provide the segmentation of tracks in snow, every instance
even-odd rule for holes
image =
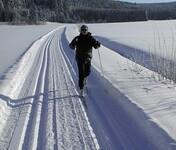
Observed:
[[[23,100],[19,107],[20,111],[18,111],[19,116],[14,127],[13,132],[8,149],[11,150],[21,149],[28,150],[39,149],[37,150],[53,149],[51,150],[63,149],[90,150],[99,149],[99,146],[88,120],[83,106],[71,76],[64,57],[63,53],[62,44],[60,41],[61,35],[64,29],[60,28],[49,35],[43,42],[40,46],[38,50],[34,48],[34,51],[38,51],[35,57],[35,62],[31,69],[30,68],[30,73],[26,76],[27,84],[22,86],[21,95],[26,96],[22,98]]]
[[[23,60],[27,59],[22,67],[23,72],[16,77],[16,82],[12,91],[9,97],[0,94],[0,98],[7,102],[8,107],[11,112],[7,121],[3,136],[0,140],[0,149],[18,150],[45,150],[50,149],[55,150],[60,149],[67,150],[71,149],[78,150],[90,150],[99,149],[99,145],[90,125],[85,111],[77,92],[74,83],[70,74],[70,71],[75,72],[70,62],[72,56],[69,50],[66,51],[68,45],[65,37],[63,28],[60,28],[52,32],[40,40],[38,46],[27,52],[29,55],[25,54]],[[86,98],[88,107],[89,107],[88,115],[100,144],[102,149],[142,149],[171,149],[170,144],[172,141],[165,133],[148,120],[144,114],[138,109],[133,104],[129,103],[129,99],[117,89],[116,89],[97,72],[96,69],[92,69],[92,75],[90,76],[88,86],[90,86],[89,93],[89,97]],[[14,95],[13,99],[9,99],[11,95]],[[105,87],[108,87],[108,95]]]

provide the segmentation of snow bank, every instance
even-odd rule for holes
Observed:
[[[175,140],[176,140],[176,129],[174,124],[176,123],[175,114],[175,109],[176,103],[175,99],[176,95],[175,89],[176,91],[175,85],[168,81],[160,81],[156,73],[149,70],[111,51],[110,53],[110,49],[116,52],[118,52],[122,49],[126,52],[122,53],[127,55],[130,53],[129,49],[125,49],[130,47],[136,49],[136,53],[151,53],[158,54],[166,58],[172,59],[175,52],[175,21],[172,20],[168,21],[152,21],[146,22],[126,23],[102,24],[90,25],[90,28],[95,35],[101,40],[101,36],[102,37],[108,40],[103,40],[102,44],[108,47],[102,46],[100,49],[101,59],[103,67],[104,77],[117,89],[118,89],[128,97],[131,102],[137,105],[137,107],[141,108],[144,113],[149,116],[150,120],[156,123],[158,127],[164,129],[167,134]],[[95,49],[94,54],[93,64],[101,73],[102,71],[98,53]],[[175,141],[171,145],[175,148]]]
[[[31,47],[32,43],[54,29],[60,26],[61,26],[61,24],[55,23],[49,23],[49,22],[45,25],[29,25],[19,26],[11,25],[3,24],[5,23],[0,24],[0,48],[0,79],[1,79],[3,75],[7,70],[10,67],[19,59],[21,55],[25,53],[25,51]]]
[[[131,118],[134,124],[136,123],[145,134],[146,137],[150,137],[157,146],[161,149],[175,149],[176,129],[174,125],[176,122],[173,112],[175,107],[175,92],[174,85],[170,84],[166,79],[165,84],[157,78],[153,78],[153,74],[157,74],[133,62],[118,54],[117,49],[122,49],[119,46],[118,41],[114,41],[113,45],[111,41],[112,37],[107,37],[108,35],[107,30],[111,24],[98,24],[90,26],[90,30],[94,29],[97,37],[106,37],[107,39],[102,42],[102,44],[108,47],[103,46],[98,50],[93,50],[93,57],[92,64],[100,74],[99,80],[103,83],[105,79],[106,84],[103,84],[107,94],[110,94],[110,97],[117,97],[118,105],[119,106],[115,108],[121,107],[126,110]],[[106,103],[107,99],[100,96],[99,90],[100,90],[99,83],[94,79],[96,74],[93,74],[94,77],[90,77],[91,81],[89,81],[91,89],[91,100],[97,105],[103,105],[102,103]],[[110,126],[113,126],[115,123],[116,116],[108,116],[109,112],[116,109],[113,107],[116,102],[112,102],[109,98],[109,103],[105,104],[103,108],[101,106],[98,108],[91,104],[91,111],[93,106],[97,109],[101,109],[105,113],[103,117],[101,115],[98,117],[102,117],[102,121],[106,118],[113,118],[110,122]],[[78,30],[76,26],[72,26],[66,30],[66,36],[69,42],[76,36],[79,34]],[[110,84],[115,89],[114,92],[111,91]],[[139,49],[141,53],[145,53],[144,49]],[[160,141],[156,141],[157,137],[160,137]],[[92,98],[93,92],[96,98]],[[113,29],[115,28],[110,28],[111,34]],[[118,27],[119,24],[115,24],[113,25]],[[124,47],[125,51],[128,46]],[[105,26],[102,30],[101,26]],[[95,80],[93,84],[91,80]],[[114,140],[110,136],[109,139]],[[140,117],[142,113],[144,116]],[[145,138],[143,137],[140,142]],[[101,33],[99,30],[101,27]],[[98,29],[99,33],[96,33]],[[110,46],[114,46],[114,48],[110,47]],[[105,134],[106,137],[109,134]],[[96,120],[98,125],[99,122]],[[133,34],[134,38],[136,36]],[[101,104],[99,103],[101,99]],[[138,146],[140,147],[140,143]]]

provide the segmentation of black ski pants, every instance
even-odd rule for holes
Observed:
[[[87,79],[85,78],[90,74],[91,68],[91,61],[86,62],[84,61],[77,61],[78,70],[79,74],[79,79],[78,84],[81,90],[82,89],[83,89],[85,82],[83,81]]]

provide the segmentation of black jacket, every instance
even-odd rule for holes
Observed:
[[[94,47],[96,49],[100,47],[100,43],[98,41],[97,42],[93,36],[92,37],[90,32],[87,33],[89,34],[84,35],[80,34],[79,36],[75,37],[69,45],[71,49],[75,49],[76,47],[76,60],[78,61],[82,61],[83,59],[83,61],[87,59],[91,59],[92,57],[92,48]]]

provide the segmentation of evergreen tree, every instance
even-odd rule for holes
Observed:
[[[38,12],[37,6],[33,3],[32,2],[30,9],[29,19],[31,24],[38,24],[39,23]]]
[[[3,0],[0,0],[0,21],[5,21],[4,14],[4,5],[2,1]]]
[[[12,9],[13,3],[12,5],[13,1],[7,0],[8,1],[4,1],[4,7],[5,5],[4,10],[4,18],[6,22],[8,22],[12,21]]]
[[[149,19],[149,20],[153,19],[157,20],[158,19],[176,19],[176,2],[171,3],[161,4],[140,4],[124,2],[119,1],[107,0],[0,0],[0,21],[5,21],[22,22],[30,20],[30,23],[34,23],[36,24],[40,21],[44,21],[44,20],[48,21],[69,22],[84,22],[82,21],[91,22],[108,22],[129,21],[140,21]]]

